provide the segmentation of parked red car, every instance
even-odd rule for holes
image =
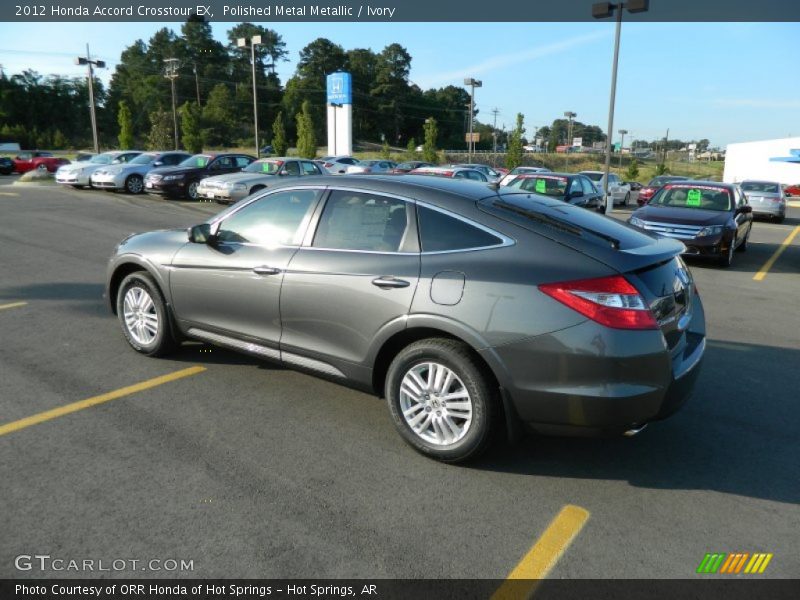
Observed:
[[[52,153],[41,151],[25,151],[16,156],[13,160],[14,164],[14,171],[21,174],[32,170],[39,169],[46,170],[51,173],[56,171],[59,167],[66,164],[70,164],[70,160],[54,157]]]
[[[637,203],[639,206],[643,206],[648,203],[651,198],[667,183],[672,182],[685,181],[689,179],[688,177],[678,176],[662,175],[654,178],[645,186],[640,189],[637,199]]]
[[[791,184],[793,185],[788,185],[784,187],[784,192],[786,196],[800,196],[800,184]]]

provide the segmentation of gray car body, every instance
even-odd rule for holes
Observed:
[[[320,172],[316,175],[322,175],[323,168],[312,161],[288,157],[272,157],[260,160],[271,162],[280,161],[284,163],[279,171],[273,174],[242,171],[208,177],[201,180],[198,186],[198,195],[203,198],[219,201],[225,203],[234,203],[257,191],[271,186],[281,181],[283,177],[297,178],[310,176],[303,173],[302,163],[310,163]],[[299,174],[291,175],[287,170],[287,166],[291,163],[298,163]],[[226,184],[241,184],[236,188],[230,187]]]
[[[619,433],[671,414],[689,395],[705,350],[705,315],[689,273],[680,266],[681,242],[652,236],[608,218],[545,197],[491,190],[486,184],[415,176],[317,177],[313,183],[293,180],[231,207],[207,221],[213,228],[235,211],[268,194],[288,188],[318,188],[321,195],[298,245],[275,248],[223,248],[189,241],[186,230],[167,230],[133,235],[121,242],[108,263],[106,296],[113,312],[121,279],[135,270],[147,270],[159,285],[171,315],[172,330],[180,337],[204,340],[284,363],[382,394],[388,364],[399,349],[417,339],[446,336],[462,340],[481,359],[496,381],[510,430],[522,423],[539,432],[562,434]],[[420,253],[416,219],[408,219],[410,247],[399,253],[331,250],[311,247],[315,228],[331,188],[368,192],[406,200],[416,214],[421,205],[479,226],[502,238],[502,244],[482,249]],[[541,292],[536,284],[617,275],[623,272],[657,314],[661,330],[619,330],[599,325]],[[593,234],[571,235],[525,216],[529,209],[546,219],[562,219],[613,232],[620,240],[616,248]],[[409,281],[409,287],[386,290],[370,284],[385,275]],[[684,313],[669,313],[677,304],[678,274],[684,282]],[[252,269],[271,264],[278,273],[257,277]]]
[[[90,185],[90,177],[96,170],[107,167],[113,164],[117,164],[126,163],[142,153],[141,151],[129,150],[127,151],[111,151],[97,155],[88,160],[70,164],[61,167],[56,171],[55,176],[56,182],[63,185],[82,186],[86,186]],[[109,162],[103,163],[93,162],[101,156],[106,158]]]
[[[746,180],[739,184],[740,188],[747,199],[748,203],[752,206],[753,216],[760,216],[775,217],[779,219],[784,219],[786,214],[786,200],[784,191],[780,183],[760,180]],[[773,192],[758,191],[757,189],[745,189],[749,187],[764,188],[774,186],[777,191]]]
[[[186,152],[166,151],[168,152],[150,152],[142,153],[152,156],[153,160],[149,163],[145,164],[128,163],[105,165],[91,173],[89,180],[92,187],[100,189],[124,190],[128,179],[131,175],[136,175],[143,179],[152,169],[164,166],[174,166],[192,155]],[[170,160],[165,161],[168,156]]]

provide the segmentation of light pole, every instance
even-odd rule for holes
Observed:
[[[255,47],[262,44],[262,38],[259,34],[251,37],[249,41],[249,45],[251,49],[252,77],[253,97],[254,130],[255,148],[256,157],[260,157],[260,151],[258,127],[257,89],[256,80],[256,70]],[[237,42],[237,46],[243,48],[248,46],[248,38],[238,38]]]
[[[179,76],[178,70],[180,65],[179,60],[175,58],[164,59],[165,67],[165,72],[164,76],[170,80],[171,84],[172,106],[174,134],[174,142],[175,150],[179,150],[177,115],[175,89],[175,81]]]
[[[621,136],[620,152],[619,161],[619,167],[621,170],[622,166],[622,157],[624,145],[624,138],[628,131],[624,129],[620,129],[618,132]]]
[[[577,116],[577,112],[569,111],[564,112],[564,116],[568,118],[568,127],[567,142],[566,155],[567,153],[566,163],[567,169],[569,164],[569,151],[572,146],[572,137],[573,119]]]
[[[472,156],[474,149],[473,129],[474,125],[474,101],[475,87],[482,87],[482,81],[471,78],[464,78],[464,85],[471,87],[469,111],[469,133],[468,156],[468,162],[472,162]]]
[[[610,170],[611,152],[611,139],[613,126],[618,60],[621,28],[623,7],[627,7],[628,12],[633,13],[646,12],[649,7],[649,0],[629,0],[625,2],[614,3],[606,2],[592,4],[592,16],[597,19],[606,18],[613,15],[616,9],[616,29],[609,108],[605,162],[604,193],[606,204],[606,214],[613,212],[613,201],[609,202],[608,191],[608,182]]]
[[[106,66],[105,62],[100,60],[92,60],[90,54],[88,43],[86,49],[86,57],[78,57],[74,60],[76,65],[81,65],[86,64],[88,67],[88,83],[90,110],[90,117],[93,139],[94,151],[97,155],[99,152],[99,147],[95,106],[93,87],[93,67],[102,68]]]

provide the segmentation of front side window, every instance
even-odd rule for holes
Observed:
[[[243,156],[236,156],[235,161],[236,167],[243,169],[249,165],[253,162],[249,157]]]
[[[247,205],[222,221],[217,232],[217,237],[220,242],[237,243],[247,243],[273,247],[284,245],[299,245],[303,232],[301,226],[312,209],[320,193],[318,190],[287,190],[268,195]]]
[[[464,250],[502,245],[503,240],[497,236],[481,228],[459,219],[436,210],[421,206],[417,206],[422,252],[436,252]]]
[[[569,193],[572,194],[583,191],[581,183],[580,178],[575,178],[571,181],[569,189]]]
[[[408,207],[405,201],[366,192],[349,192],[337,190],[332,192],[322,213],[312,246],[319,248],[362,251],[398,252],[402,246],[407,227],[408,217]]]
[[[581,183],[584,195],[592,195],[597,193],[597,190],[589,179],[584,177],[580,177],[579,179]]]
[[[300,176],[300,170],[297,161],[289,161],[284,168],[285,173],[291,176]]]
[[[312,162],[308,161],[302,161],[302,167],[303,175],[321,175],[321,172],[318,166]]]

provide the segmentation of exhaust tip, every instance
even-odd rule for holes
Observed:
[[[638,434],[647,428],[648,424],[646,423],[636,428],[632,428],[624,432],[624,436],[627,437],[632,437]]]

